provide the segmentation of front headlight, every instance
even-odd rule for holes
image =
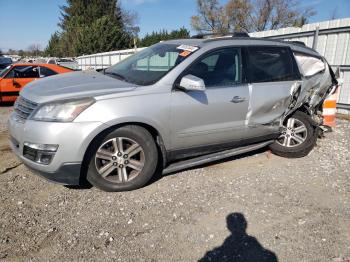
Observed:
[[[44,104],[37,109],[34,113],[31,118],[32,120],[43,121],[66,122],[70,122],[74,120],[77,116],[87,108],[92,105],[96,101],[92,98],[84,98],[84,99],[64,101],[60,101]]]

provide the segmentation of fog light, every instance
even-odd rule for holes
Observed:
[[[34,162],[46,165],[50,164],[58,148],[58,145],[46,144],[38,144],[26,142],[24,143],[23,152],[23,156],[28,159],[34,161]]]
[[[45,151],[56,152],[58,148],[58,145],[48,144],[38,144],[26,142],[24,142],[24,146],[26,146],[36,150]]]

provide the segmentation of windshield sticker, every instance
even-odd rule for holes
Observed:
[[[191,52],[186,50],[184,51],[180,53],[179,52],[179,56],[184,57],[186,57],[191,54]]]
[[[199,49],[197,46],[183,45],[185,44],[178,46],[177,49],[183,50],[185,51],[194,52]]]

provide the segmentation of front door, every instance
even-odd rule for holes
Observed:
[[[233,144],[238,142],[242,138],[248,107],[249,99],[248,84],[242,84],[241,59],[241,53],[239,48],[230,47],[210,52],[190,66],[183,75],[191,74],[204,80],[206,87],[206,91],[188,91],[174,90],[172,94],[171,123],[171,128],[172,132],[171,136],[172,150],[179,151],[189,149],[195,149],[215,147],[226,144]]]
[[[26,65],[20,66],[14,66],[1,81],[1,87],[0,85],[1,91],[2,101],[6,102],[7,101],[15,101],[15,100],[19,94],[20,91],[25,85],[39,77],[38,69],[36,66]]]

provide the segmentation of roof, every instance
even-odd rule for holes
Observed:
[[[163,41],[165,43],[173,44],[177,44],[182,45],[180,44],[192,45],[199,46],[199,47],[203,46],[204,42],[205,39],[197,39],[191,38],[189,39],[178,39]]]
[[[164,41],[165,43],[176,44],[185,44],[197,46],[202,47],[213,44],[217,46],[221,42],[227,44],[228,42],[232,42],[232,44],[237,45],[251,46],[254,45],[266,45],[287,46],[291,47],[293,51],[296,51],[305,53],[310,54],[314,56],[320,56],[316,51],[306,46],[300,45],[302,44],[292,42],[284,41],[276,39],[258,38],[250,37],[240,37],[224,36],[222,37],[218,37],[203,39],[180,39]]]
[[[75,71],[72,69],[68,68],[54,64],[40,63],[14,63],[13,66],[41,66],[45,67],[61,72],[66,72]]]

